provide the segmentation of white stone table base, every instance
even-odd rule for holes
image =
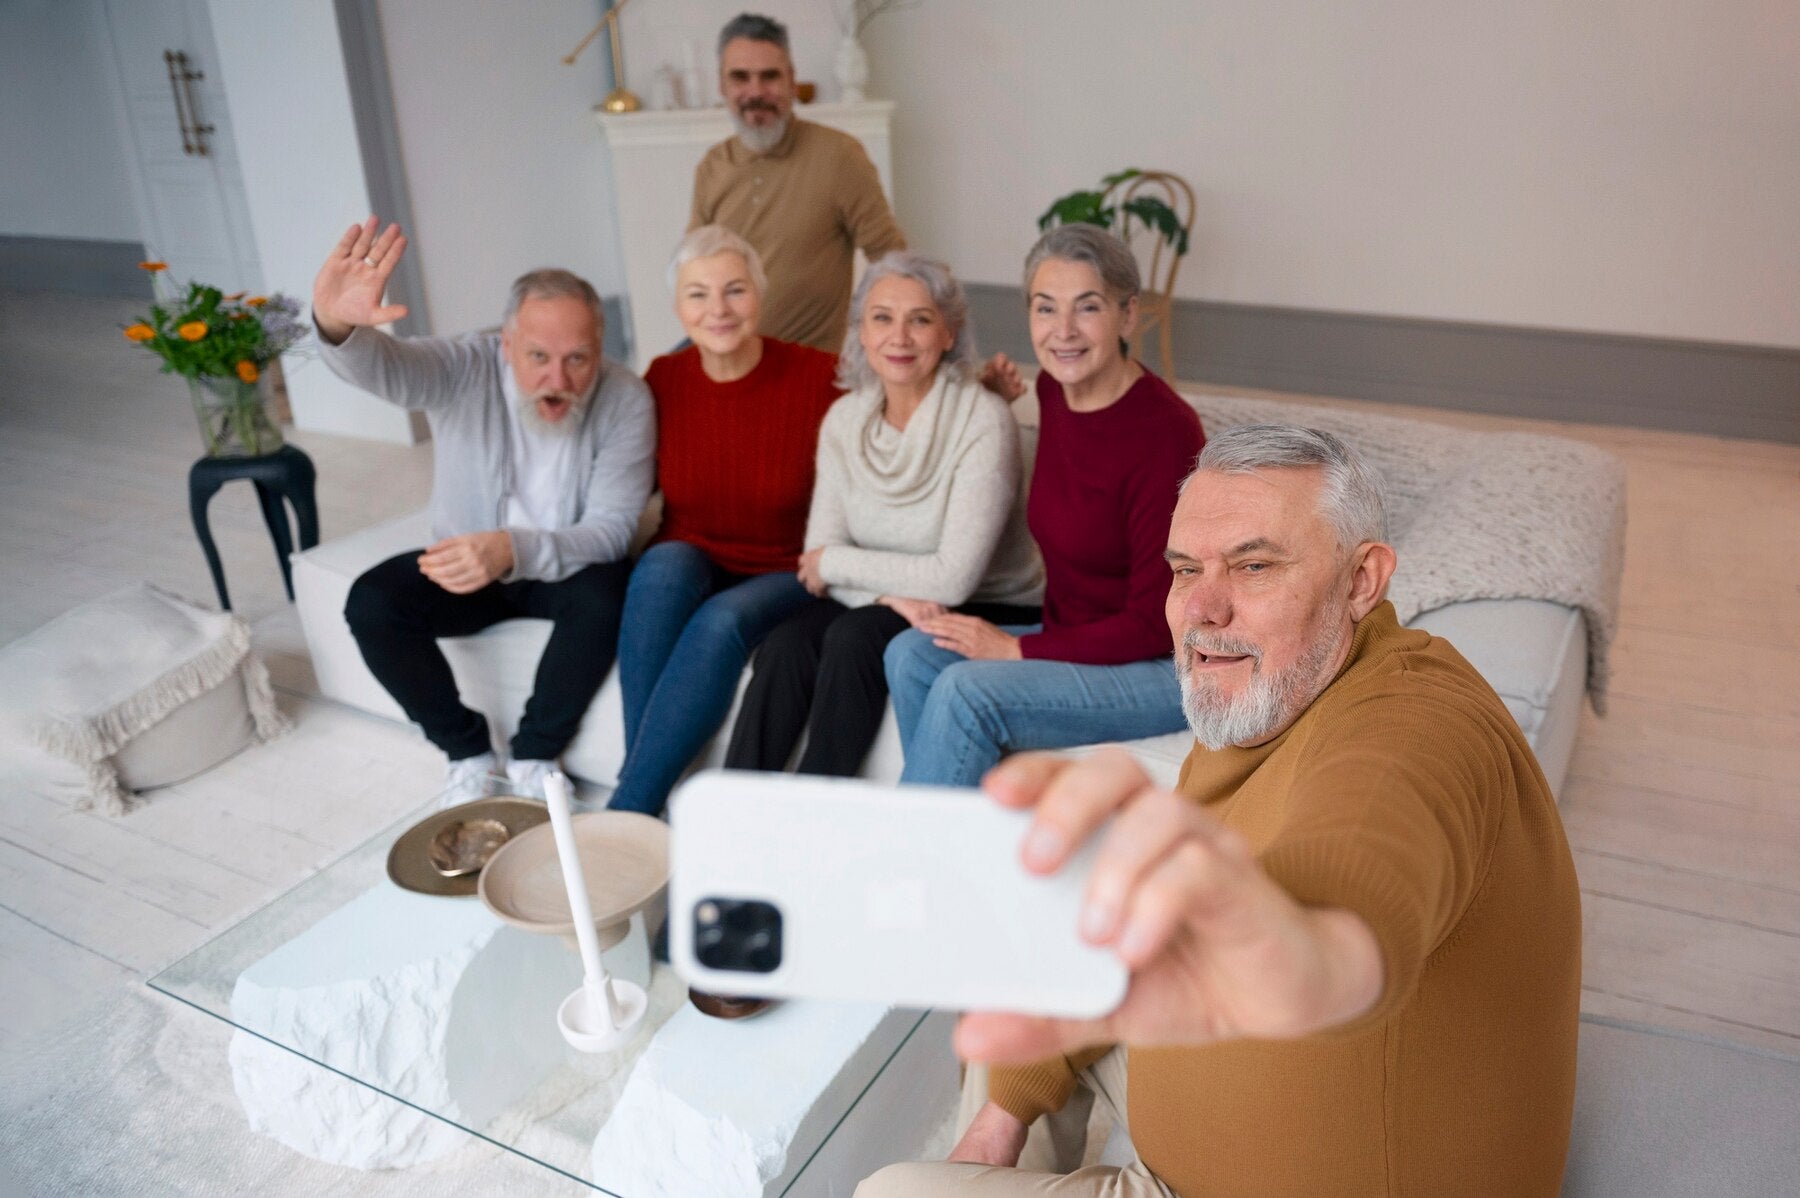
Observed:
[[[232,1022],[293,1051],[284,1051],[240,1030],[229,1051],[235,1087],[251,1128],[317,1160],[366,1169],[406,1166],[439,1157],[466,1143],[463,1133],[428,1113],[477,1131],[520,1102],[572,1055],[556,1027],[556,1008],[581,981],[580,957],[562,938],[528,933],[502,923],[475,900],[419,896],[384,881],[260,960],[239,977],[231,1001]],[[634,919],[632,932],[606,956],[609,970],[646,986],[650,980],[649,954],[641,920]],[[314,1061],[425,1109],[420,1111],[392,1102]]]
[[[847,1194],[858,1179],[884,1164],[919,1156],[957,1098],[958,1066],[950,1047],[951,1015],[866,1005],[795,1001],[745,1021],[718,1021],[685,1006],[665,1023],[639,1061],[593,1147],[590,1179],[608,1190],[632,1198],[664,1198]]]

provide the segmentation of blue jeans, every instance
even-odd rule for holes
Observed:
[[[1182,730],[1186,724],[1171,656],[1110,667],[1041,660],[1006,661],[970,660],[935,645],[929,636],[911,628],[889,643],[883,659],[904,749],[903,783],[973,787],[1006,753],[1141,738]],[[1009,626],[1004,629],[1015,636],[1040,630],[1038,626]]]
[[[623,697],[626,755],[609,808],[659,815],[674,784],[724,721],[750,653],[765,635],[810,598],[794,574],[785,572],[744,577],[719,568],[700,550],[684,541],[655,544],[643,554],[633,570],[626,593],[618,657]]]

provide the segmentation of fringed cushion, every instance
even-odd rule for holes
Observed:
[[[207,769],[256,740],[267,740],[288,728],[274,703],[265,667],[250,651],[248,626],[235,615],[207,611],[149,585],[139,583],[72,610],[0,650],[0,760],[7,774],[19,770],[22,782],[85,808],[97,804],[110,813],[122,813],[134,802],[133,791],[172,783]]]

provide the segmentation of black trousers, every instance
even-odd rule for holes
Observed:
[[[554,760],[575,736],[581,720],[614,660],[630,562],[595,563],[560,581],[496,582],[468,595],[452,594],[422,574],[418,566],[419,549],[380,562],[354,582],[344,612],[367,666],[424,734],[453,761],[493,750],[485,717],[461,703],[450,668],[436,638],[468,635],[510,618],[525,616],[551,619],[554,628],[538,665],[533,689],[510,747],[513,759]]]
[[[851,608],[831,599],[815,599],[768,635],[755,652],[753,673],[729,743],[725,763],[730,768],[783,771],[804,730],[807,743],[796,768],[802,774],[848,777],[857,775],[879,730],[889,696],[882,658],[887,644],[910,625],[904,617],[882,604]],[[1038,608],[995,604],[968,604],[954,610],[1001,624],[1036,623],[1042,615]]]

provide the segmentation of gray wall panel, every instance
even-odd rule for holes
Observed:
[[[140,242],[0,235],[0,287],[23,291],[43,291],[149,299],[153,295],[149,275],[138,267],[146,252]]]
[[[1644,427],[1800,444],[1800,350],[1472,324],[1195,301],[1177,301],[1174,327],[1175,373],[1192,382],[1319,394],[1531,418]],[[1032,360],[1020,289],[1003,285],[969,285],[973,321],[983,350]],[[1155,364],[1155,342],[1145,345],[1147,360]]]

